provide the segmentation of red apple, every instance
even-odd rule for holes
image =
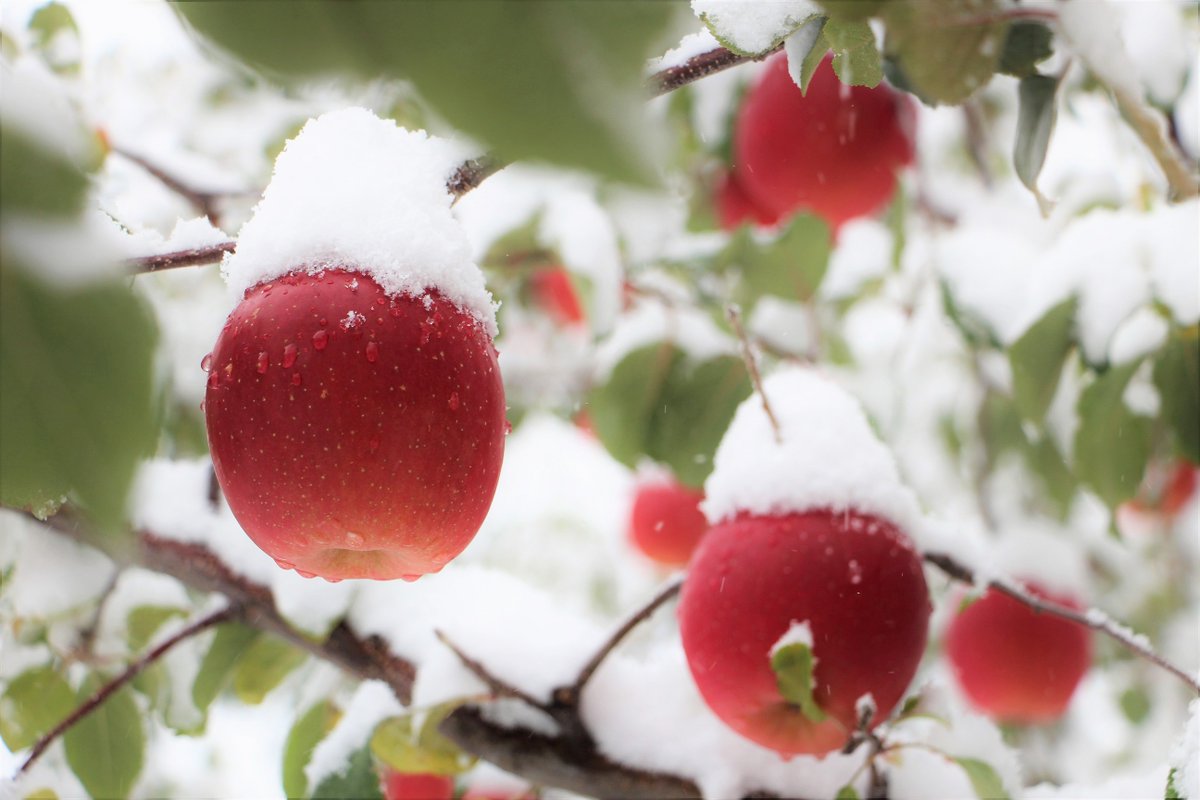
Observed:
[[[1175,517],[1196,492],[1200,469],[1187,461],[1181,461],[1171,466],[1158,461],[1151,464],[1136,497],[1129,501],[1129,505],[1135,510],[1142,513],[1157,513],[1169,518]]]
[[[981,711],[1001,721],[1020,723],[1039,723],[1053,721],[1064,712],[1077,686],[1090,666],[1092,656],[1090,632],[1082,626],[1045,613],[1040,613],[994,589],[989,589],[981,598],[971,603],[953,619],[946,634],[945,649],[957,680],[970,702]],[[1035,584],[1028,584],[1028,589],[1035,595],[1078,610],[1083,607],[1073,597],[1050,592]]]
[[[869,693],[876,707],[872,725],[886,718],[908,686],[920,661],[926,641],[930,604],[920,557],[907,537],[888,521],[857,512],[822,510],[774,516],[743,514],[711,527],[691,562],[678,609],[683,645],[692,675],[703,698],[717,716],[739,734],[782,755],[827,753],[842,747],[857,724],[856,702]],[[784,696],[772,663],[772,650],[795,624],[806,625],[811,633],[812,697],[820,713],[815,716]]]
[[[708,523],[698,505],[704,498],[703,492],[682,485],[672,479],[644,482],[636,488],[629,525],[629,537],[634,546],[647,557],[665,566],[673,567],[686,565],[708,528]]]
[[[470,543],[489,508],[498,480],[506,431],[504,394],[492,340],[480,322],[434,290],[424,297],[390,296],[368,275],[332,269],[316,274],[297,273],[251,288],[228,319],[207,362],[210,370],[205,406],[209,442],[216,474],[232,512],[253,541],[281,565],[307,577],[408,579],[439,570]]]
[[[882,83],[876,88],[846,86],[837,78],[829,55],[818,66],[804,94],[788,74],[786,54],[781,53],[768,60],[762,77],[747,95],[737,117],[735,133],[735,171],[750,201],[766,213],[781,217],[804,209],[823,217],[834,230],[847,220],[876,212],[891,199],[896,185],[896,172],[914,157],[915,107],[910,99]]]
[[[534,303],[562,327],[581,325],[584,321],[584,313],[577,293],[565,269],[559,266],[541,268],[533,272],[528,280]]]
[[[386,768],[382,784],[382,788],[385,800],[450,800],[454,797],[455,781],[454,776],[424,773],[403,773]]]
[[[732,170],[720,176],[716,185],[714,200],[719,224],[724,230],[733,230],[744,224],[753,223],[763,227],[775,226],[779,219],[779,215],[761,210],[747,195],[736,172]]]

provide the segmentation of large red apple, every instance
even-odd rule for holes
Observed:
[[[299,272],[251,288],[226,322],[209,360],[210,374],[205,402],[208,435],[215,471],[231,510],[250,537],[282,566],[307,577],[408,579],[439,570],[468,545],[484,519],[497,485],[506,431],[504,394],[492,339],[476,319],[434,290],[423,296],[390,296],[369,276],[338,269],[311,274]]]
[[[387,769],[383,777],[382,788],[385,800],[450,800],[454,797],[455,781],[453,776],[427,773],[404,773]]]
[[[824,58],[803,94],[789,75],[786,55],[781,53],[769,59],[759,82],[749,91],[737,117],[735,133],[735,175],[752,203],[768,215],[785,216],[804,209],[822,217],[835,229],[847,220],[876,212],[890,200],[896,187],[896,172],[913,159],[915,110],[911,99],[883,84],[873,88],[845,86],[835,75],[830,55]]]
[[[1090,666],[1092,657],[1090,632],[1082,626],[1045,613],[1040,613],[996,590],[990,588],[981,598],[971,603],[953,619],[946,634],[945,649],[957,680],[970,702],[978,709],[999,720],[1018,723],[1040,723],[1052,721],[1064,712],[1076,688]],[[1035,583],[1027,586],[1034,595],[1078,610],[1083,608],[1074,597],[1050,592]]]
[[[869,694],[876,708],[874,722],[885,719],[909,685],[925,647],[930,606],[921,560],[908,538],[889,521],[852,511],[818,510],[774,516],[743,514],[714,525],[705,536],[690,565],[678,611],[683,644],[690,670],[703,698],[716,715],[738,733],[783,755],[827,753],[842,746],[857,724],[856,703]],[[811,709],[785,696],[772,661],[772,651],[795,626],[806,626],[811,642]]]
[[[721,175],[716,184],[714,199],[718,222],[724,230],[733,230],[744,224],[752,223],[762,227],[771,227],[779,221],[779,214],[767,212],[757,206],[746,193],[736,173],[729,171]]]
[[[686,565],[709,526],[699,505],[704,498],[703,492],[682,485],[672,479],[645,481],[637,487],[632,506],[629,527],[630,540],[637,549],[649,558],[665,566],[677,567]]]

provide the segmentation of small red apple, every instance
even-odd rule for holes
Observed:
[[[971,603],[953,619],[946,634],[945,649],[957,680],[970,702],[981,711],[1001,721],[1019,723],[1040,723],[1052,721],[1064,712],[1076,688],[1090,666],[1092,657],[1090,632],[1082,626],[1045,613],[1040,613],[994,589],[989,589],[981,598]],[[1070,596],[1053,593],[1036,584],[1026,584],[1029,591],[1037,596],[1079,610],[1082,604]]]
[[[386,768],[382,783],[382,788],[385,800],[450,800],[454,797],[455,781],[453,776],[425,773],[403,773]]]
[[[674,567],[686,565],[708,528],[708,523],[698,504],[705,498],[702,491],[684,486],[672,479],[646,481],[636,488],[629,525],[629,537],[634,546],[647,557],[665,566]]]
[[[743,514],[714,525],[705,536],[691,562],[678,609],[683,645],[692,675],[703,698],[717,716],[739,734],[782,755],[825,754],[842,746],[857,724],[856,703],[870,694],[876,709],[872,725],[886,718],[912,679],[925,647],[930,605],[921,559],[908,538],[889,521],[853,511],[818,510],[774,516]],[[772,661],[774,649],[795,625],[806,626],[811,639],[811,709],[785,696]]]
[[[558,324],[565,327],[581,325],[585,319],[580,299],[565,269],[560,266],[540,268],[533,272],[529,279],[530,290],[535,304],[546,313]]]
[[[781,53],[769,59],[759,82],[749,91],[739,111],[735,132],[735,170],[749,200],[768,215],[785,216],[804,209],[823,217],[834,230],[849,219],[874,213],[890,200],[896,185],[896,171],[913,160],[915,109],[911,99],[883,84],[875,88],[845,86],[837,77],[828,54],[813,74],[806,93],[802,92],[789,75],[786,55]]]
[[[307,577],[408,579],[439,570],[469,544],[487,514],[498,480],[506,431],[504,394],[493,342],[481,323],[433,289],[422,297],[388,294],[369,276],[339,269],[311,274],[300,271],[249,289],[226,323],[206,364],[210,370],[205,402],[208,435],[215,471],[231,510],[251,539],[281,565]]]
[[[724,230],[733,230],[744,224],[753,223],[762,227],[771,227],[779,221],[779,214],[764,211],[750,199],[742,185],[736,170],[730,170],[719,178],[715,188],[714,201],[719,224]]]
[[[1129,501],[1130,506],[1135,510],[1142,513],[1158,513],[1169,519],[1175,517],[1196,492],[1200,468],[1186,461],[1180,461],[1172,466],[1157,462],[1151,464],[1136,497]]]

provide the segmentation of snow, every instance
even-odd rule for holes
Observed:
[[[348,706],[332,731],[317,745],[305,770],[309,787],[315,788],[327,777],[336,774],[345,768],[352,754],[367,744],[376,726],[385,719],[401,714],[404,710],[388,685],[380,681],[368,680],[359,684]]]
[[[886,518],[913,537],[922,525],[921,512],[911,491],[901,483],[892,454],[877,438],[854,398],[816,370],[788,367],[765,378],[763,389],[781,426],[779,443],[757,393],[742,403],[716,452],[713,473],[705,484],[706,498],[702,506],[709,520],[714,524],[742,513],[769,515],[818,509],[853,510]]]
[[[1151,99],[1157,104],[1168,106],[1178,97],[1187,75],[1196,44],[1194,35],[1190,32],[1184,20],[1184,5],[1174,0],[1142,0],[1136,3],[1123,2],[1113,5],[1119,17],[1120,34],[1136,73]]]
[[[5,617],[47,622],[77,609],[87,612],[115,574],[112,562],[99,552],[46,529],[11,512],[0,512],[0,531],[17,545],[9,553],[4,567],[12,567],[12,574],[4,580]]]
[[[810,0],[692,0],[692,9],[714,32],[716,37],[737,51],[754,54],[765,52],[794,30],[798,25],[811,16],[823,14],[822,8]]]
[[[1185,731],[1171,751],[1168,762],[1175,771],[1174,784],[1181,797],[1187,800],[1195,800],[1200,797],[1200,699],[1193,699],[1188,706],[1188,720]]]
[[[82,121],[65,86],[36,58],[29,56],[12,61],[0,59],[0,83],[5,89],[0,95],[0,120],[49,153],[77,164],[82,164],[86,158],[90,148]]]
[[[864,284],[873,279],[882,278],[891,266],[893,235],[885,225],[873,219],[857,219],[847,222],[839,231],[837,245],[831,255],[826,274],[819,288],[819,296],[831,300],[847,299],[854,296]]]
[[[1175,107],[1174,116],[1180,135],[1180,140],[1184,150],[1193,160],[1200,158],[1200,63],[1200,59],[1193,59],[1193,65],[1186,84]]]
[[[630,311],[623,315],[609,337],[598,345],[594,354],[595,374],[601,380],[629,353],[641,347],[662,341],[671,342],[698,362],[722,355],[737,354],[736,343],[720,330],[707,314],[689,305],[668,305],[656,299],[647,299],[640,302]]]
[[[1074,50],[1094,73],[1113,89],[1127,94],[1132,98],[1140,98],[1142,94],[1137,72],[1126,50],[1121,34],[1121,22],[1116,5],[1105,0],[1066,0],[1056,6],[1059,28]]]
[[[1004,530],[995,545],[990,561],[997,573],[1023,582],[1032,582],[1049,591],[1072,596],[1082,603],[1090,594],[1087,566],[1077,545],[1071,541],[1067,532],[1047,522],[1031,523]]]
[[[236,254],[227,256],[222,269],[231,290],[239,297],[251,287],[297,270],[314,273],[337,266],[371,276],[390,294],[419,296],[434,288],[478,320],[495,337],[495,307],[478,268],[471,262],[469,241],[450,209],[452,198],[444,184],[467,155],[462,148],[419,131],[408,131],[361,108],[351,108],[323,115],[307,123],[298,136],[290,140],[276,162],[274,175],[251,219],[240,229]]]
[[[1108,358],[1114,364],[1122,364],[1132,361],[1155,351],[1165,342],[1169,330],[1167,322],[1158,314],[1148,307],[1136,309],[1117,329],[1110,340]]]
[[[701,30],[684,36],[677,46],[668,51],[660,57],[652,60],[648,66],[649,72],[655,72],[682,65],[695,56],[717,49],[721,46],[707,27]]]
[[[810,623],[806,621],[800,622],[793,620],[787,631],[773,644],[769,652],[772,660],[780,649],[797,644],[802,644],[812,650],[814,641]]]

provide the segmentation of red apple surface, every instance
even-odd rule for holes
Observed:
[[[812,76],[806,93],[802,93],[788,73],[786,54],[781,53],[769,59],[758,83],[749,91],[737,117],[735,133],[735,172],[750,201],[767,214],[781,217],[806,210],[824,218],[834,230],[849,219],[871,214],[882,208],[894,194],[897,171],[912,161],[915,109],[911,99],[883,84],[873,88],[845,86],[835,75],[830,55],[825,57]]]
[[[779,221],[779,215],[765,211],[757,206],[746,193],[735,171],[730,171],[723,174],[718,180],[715,190],[715,207],[719,224],[724,230],[733,230],[744,224],[752,223],[762,227],[771,227]]]
[[[743,514],[711,527],[691,562],[678,609],[683,645],[692,676],[706,703],[722,721],[743,736],[782,755],[827,753],[842,747],[857,724],[856,702],[869,693],[876,707],[874,723],[885,719],[907,688],[920,661],[926,641],[930,604],[920,557],[907,537],[891,523],[863,513],[819,511],[772,516]],[[818,721],[783,695],[771,661],[771,650],[796,623],[808,626],[813,644],[812,698],[824,716]]]
[[[561,267],[547,267],[536,270],[529,278],[530,290],[535,304],[561,326],[571,326],[583,324],[584,314],[578,295],[565,269]]]
[[[647,557],[665,566],[673,567],[686,565],[708,528],[708,523],[698,504],[705,498],[702,491],[684,486],[673,480],[655,480],[640,484],[636,490],[629,523],[629,536],[633,545]]]
[[[1169,518],[1175,517],[1196,492],[1200,470],[1194,465],[1184,460],[1172,465],[1165,465],[1160,462],[1153,463],[1146,471],[1146,475],[1136,497],[1129,502],[1133,509],[1142,513],[1157,513]]]
[[[382,788],[385,800],[453,800],[455,788],[454,776],[424,773],[403,773],[387,769],[382,782]]]
[[[977,709],[1000,721],[1019,723],[1045,723],[1061,716],[1092,661],[1091,633],[1082,626],[1045,613],[1040,613],[994,589],[989,589],[981,598],[971,603],[953,619],[946,634],[945,649],[958,683],[969,700]],[[1078,610],[1083,607],[1071,596],[1049,592],[1034,583],[1026,587],[1035,595]]]
[[[204,407],[215,472],[232,512],[254,542],[283,566],[307,577],[408,579],[439,570],[470,543],[488,510],[497,485],[506,431],[504,394],[493,343],[481,323],[434,290],[424,297],[390,296],[369,276],[331,269],[317,274],[297,273],[251,288],[230,316],[207,362],[210,372]]]

